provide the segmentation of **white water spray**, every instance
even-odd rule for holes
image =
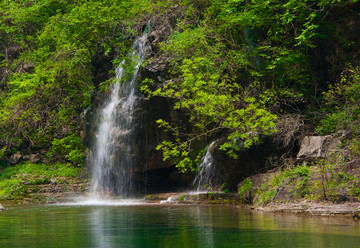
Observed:
[[[216,142],[212,142],[209,146],[205,154],[202,159],[201,163],[198,167],[198,172],[195,178],[193,185],[197,187],[197,191],[199,192],[205,191],[210,191],[214,188],[213,187],[217,186],[219,176],[217,175],[216,174],[215,162],[213,157],[212,156],[210,151],[211,151]]]
[[[124,60],[116,69],[116,83],[111,86],[111,94],[107,101],[99,113],[99,125],[93,150],[92,177],[92,192],[94,197],[100,197],[113,194],[119,195],[122,198],[126,198],[132,195],[135,191],[133,180],[135,159],[134,152],[134,142],[136,131],[134,128],[134,108],[136,107],[137,97],[135,93],[136,81],[140,65],[144,58],[144,54],[146,38],[146,34],[134,41],[132,57],[135,64],[130,80],[124,80]]]

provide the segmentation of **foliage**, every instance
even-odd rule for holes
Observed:
[[[329,200],[336,201],[341,192],[345,190],[345,194],[353,191],[353,183],[358,180],[352,175],[347,173],[343,170],[344,162],[342,156],[337,156],[334,154],[331,159],[327,160],[322,159],[316,162],[314,169],[312,172],[313,176],[318,179],[310,183],[309,188],[309,198],[317,200],[321,199],[324,200]],[[344,194],[344,192],[341,193]]]
[[[181,202],[185,200],[186,195],[184,194],[183,194],[178,197],[178,201],[180,201]]]
[[[156,197],[152,194],[150,194],[146,196],[145,199],[148,200],[152,200]]]
[[[76,168],[68,165],[69,164],[55,164],[51,165],[47,164],[18,164],[18,165],[10,167],[3,169],[0,175],[0,199],[11,199],[25,197],[28,193],[28,186],[35,185],[47,183],[52,179],[62,183],[65,177],[68,181],[79,177],[80,168]]]
[[[85,157],[84,152],[85,148],[81,141],[79,137],[73,134],[61,139],[54,139],[51,146],[48,154],[53,157],[59,160],[62,158],[69,162],[70,162],[74,165],[81,165],[83,162]]]
[[[174,99],[174,108],[186,113],[188,117],[187,124],[172,122],[162,119],[158,120],[159,126],[171,133],[172,137],[160,144],[157,148],[163,151],[164,158],[173,161],[181,171],[193,170],[198,160],[198,143],[223,137],[227,139],[220,148],[233,158],[237,158],[239,150],[260,143],[263,137],[275,133],[278,116],[294,112],[299,114],[299,105],[310,104],[314,99],[316,73],[311,63],[311,57],[308,51],[316,47],[316,42],[324,37],[323,31],[327,25],[325,17],[333,6],[340,6],[348,2],[343,0],[335,1],[296,1],[292,0],[267,2],[261,1],[238,1],[218,0],[210,2],[202,1],[182,1],[181,6],[186,9],[177,24],[173,33],[160,46],[162,56],[169,60],[171,77],[162,83],[147,79],[141,90],[149,96],[159,96]]]
[[[350,198],[354,196],[358,198],[360,181],[358,170],[348,171],[344,171],[344,157],[340,154],[333,153],[327,160],[321,159],[311,164],[311,167],[305,163],[288,169],[282,170],[266,175],[266,179],[259,185],[254,186],[248,182],[249,178],[242,182],[238,192],[244,200],[250,190],[254,204],[266,204],[282,200],[292,201],[302,199],[321,201],[331,201],[335,202]],[[280,199],[276,197],[282,190],[282,196]]]
[[[250,194],[250,190],[254,187],[253,186],[252,182],[250,178],[246,178],[245,180],[240,183],[238,190],[238,194],[240,198],[241,202],[246,202],[246,199],[250,197],[247,196]]]
[[[274,201],[275,196],[276,197],[285,181],[286,177],[282,172],[283,171],[278,171],[271,175],[270,176],[269,180],[266,181],[262,184],[261,184],[260,188],[256,190],[257,196],[254,196],[254,203],[259,204],[267,204]]]
[[[305,164],[303,165],[299,165],[294,168],[290,170],[286,170],[283,172],[285,177],[290,179],[290,183],[293,187],[290,191],[294,197],[298,197],[302,198],[310,194],[310,191],[308,183],[310,179],[312,174],[312,170]]]
[[[292,178],[305,177],[305,178],[310,176],[310,170],[308,166],[304,165],[299,165],[294,168],[289,170],[285,170],[284,172],[284,176],[287,177]]]
[[[0,160],[2,160],[4,158],[6,150],[7,150],[7,147],[4,147],[0,149]]]
[[[223,183],[220,188],[221,188],[221,190],[225,193],[229,193],[228,187],[226,183]]]
[[[115,63],[127,56],[134,37],[148,24],[159,28],[152,33],[158,38],[152,40],[153,52],[168,64],[169,72],[164,80],[147,79],[142,86],[142,92],[150,97],[157,96],[171,98],[173,109],[186,115],[181,121],[158,119],[158,125],[169,132],[168,139],[159,144],[158,149],[162,150],[164,159],[170,159],[182,172],[194,170],[200,159],[201,152],[209,140],[221,139],[220,149],[236,160],[240,151],[262,142],[264,136],[274,135],[277,131],[276,126],[283,116],[302,116],[309,106],[319,110],[316,92],[323,90],[315,64],[314,56],[316,47],[325,36],[324,30],[331,29],[327,19],[332,9],[356,2],[358,0],[319,0],[250,1],[216,0],[211,1],[177,0],[112,0],[95,1],[75,0],[50,0],[36,1],[0,1],[0,148],[0,158],[7,158],[9,151],[20,150],[30,153],[41,149],[50,150],[49,154],[54,158],[80,165],[83,160],[83,147],[78,137],[80,132],[81,113],[92,104],[95,94],[112,80],[111,62]],[[341,76],[340,83],[332,82],[323,95],[324,99],[317,131],[321,134],[331,134],[343,129],[353,130],[354,134],[354,145],[346,144],[353,153],[358,153],[359,101],[359,67],[348,66]],[[284,176],[290,178],[301,172],[293,174]],[[265,199],[275,194],[272,190]]]
[[[99,76],[99,69],[105,60],[111,63],[115,53],[124,56],[130,46],[134,31],[133,27],[140,13],[148,13],[149,1],[144,0],[132,1],[101,1],[46,0],[42,1],[4,1],[0,3],[1,22],[0,29],[0,72],[3,76],[0,85],[0,145],[10,148],[20,148],[29,150],[48,149],[53,140],[60,140],[79,132],[80,115],[91,103],[94,92],[102,81],[109,78]],[[76,155],[74,151],[67,158],[74,163],[79,163],[81,155]],[[105,76],[110,77],[111,71],[105,71]]]
[[[356,133],[359,133],[359,125],[360,117],[359,119],[360,109],[360,68],[349,65],[348,70],[342,73],[340,82],[329,86],[328,91],[324,92],[325,106],[325,116],[321,120],[316,130],[321,134],[331,134],[341,130],[350,130]]]
[[[158,120],[159,126],[163,127],[172,132],[175,138],[175,142],[169,141],[162,142],[157,149],[162,149],[164,154],[164,159],[173,158],[181,158],[177,165],[182,172],[193,167],[194,161],[189,158],[192,142],[217,132],[228,132],[228,141],[221,146],[221,149],[226,150],[230,156],[237,158],[237,154],[233,151],[237,151],[241,148],[235,144],[240,140],[244,142],[244,147],[247,148],[260,142],[259,134],[266,135],[275,132],[275,124],[277,117],[266,110],[264,106],[254,97],[246,97],[241,92],[243,88],[226,76],[221,77],[214,63],[206,58],[201,57],[197,57],[192,59],[185,59],[182,66],[179,68],[182,74],[182,80],[177,82],[170,81],[164,86],[154,91],[149,91],[147,85],[142,86],[142,90],[153,96],[158,96],[169,97],[177,100],[174,105],[174,109],[181,109],[189,115],[189,122],[193,125],[189,133],[185,128],[181,130],[165,120]],[[187,140],[183,141],[184,136]]]

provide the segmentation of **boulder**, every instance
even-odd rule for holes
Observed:
[[[5,210],[5,209],[0,203],[0,211]]]
[[[11,164],[15,164],[19,162],[20,162],[20,161],[22,158],[23,157],[20,152],[18,152],[14,154],[10,157],[9,161]]]
[[[31,154],[29,159],[30,163],[38,163],[42,162],[41,156],[38,152],[37,154]]]
[[[303,160],[312,160],[320,158],[325,158],[328,156],[329,152],[334,151],[337,145],[339,144],[340,140],[329,135],[325,136],[305,136],[301,143],[301,146],[299,151],[297,155],[297,158]]]
[[[29,162],[34,164],[35,163],[39,163],[43,162],[42,159],[42,157],[40,153],[35,153],[37,154],[31,154],[23,156],[22,160],[23,159],[24,160],[28,160]]]

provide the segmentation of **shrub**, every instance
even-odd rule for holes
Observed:
[[[253,186],[252,182],[250,178],[247,178],[239,185],[238,190],[238,194],[240,198],[241,202],[243,202],[244,203],[249,201],[250,195],[250,191],[253,187]]]
[[[357,132],[359,131],[359,120],[360,109],[359,105],[360,99],[360,68],[349,65],[349,70],[342,73],[340,82],[329,87],[328,91],[323,94],[325,101],[327,111],[316,129],[321,135],[330,134],[340,130],[351,130]]]
[[[51,146],[50,150],[48,154],[49,155],[54,158],[63,161],[69,162],[74,165],[78,165],[78,166],[82,164],[84,160],[84,150],[85,148],[81,141],[79,137],[74,134],[73,134],[61,139],[54,139]]]

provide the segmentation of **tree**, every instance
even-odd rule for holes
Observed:
[[[177,123],[171,123],[165,120],[158,120],[158,125],[173,134],[172,138],[161,143],[157,148],[163,150],[164,159],[172,159],[182,171],[194,169],[201,153],[194,142],[205,138],[214,139],[226,136],[226,140],[219,149],[226,150],[229,155],[235,158],[241,147],[249,147],[260,142],[263,136],[275,134],[277,117],[284,114],[292,113],[301,114],[300,105],[304,106],[312,101],[315,96],[311,93],[316,86],[316,76],[308,51],[315,47],[315,41],[322,37],[321,28],[326,25],[324,18],[331,7],[345,3],[345,1],[296,1],[292,0],[282,1],[232,1],[228,0],[204,1],[190,1],[182,1],[180,5],[186,9],[174,32],[160,45],[163,56],[170,60],[171,76],[163,83],[146,80],[141,90],[149,95],[167,97],[174,100],[174,109],[178,109],[186,113],[190,126]]]

